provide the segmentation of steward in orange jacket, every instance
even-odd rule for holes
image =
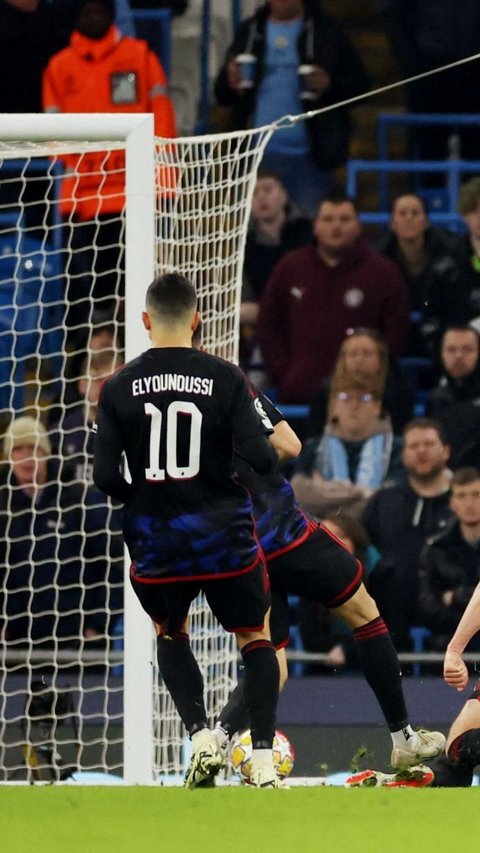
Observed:
[[[176,137],[174,109],[167,92],[167,78],[158,58],[145,41],[122,36],[113,24],[113,11],[105,34],[99,38],[89,19],[89,28],[81,26],[80,15],[68,46],[53,56],[43,74],[43,107],[46,112],[85,113],[153,112],[155,117],[155,135],[167,138]],[[87,221],[100,216],[120,213],[124,208],[125,160],[124,151],[113,151],[108,154],[95,152],[65,157],[66,176],[62,184],[62,198],[61,209],[64,216],[73,215],[76,220]],[[106,0],[88,0],[81,8],[89,7],[88,11],[91,17],[92,7],[103,7],[103,14],[110,14],[111,3]]]

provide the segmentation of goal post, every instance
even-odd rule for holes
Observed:
[[[63,449],[75,433],[69,422],[79,404],[68,402],[68,362],[77,354],[69,333],[95,330],[95,311],[110,303],[101,288],[85,316],[86,329],[68,320],[68,286],[84,280],[82,237],[98,241],[103,209],[115,195],[108,188],[107,159],[118,150],[125,156],[115,167],[123,182],[116,219],[113,269],[88,271],[96,284],[111,273],[116,282],[114,327],[124,333],[127,361],[148,347],[148,339],[140,321],[147,286],[155,274],[176,270],[190,277],[196,286],[203,323],[203,341],[210,352],[237,362],[243,257],[249,213],[258,165],[273,128],[171,140],[153,138],[153,116],[141,114],[56,115],[3,115],[0,130],[0,175],[14,163],[17,177],[4,183],[20,189],[13,206],[19,210],[13,226],[9,216],[13,198],[0,199],[0,296],[9,300],[0,327],[0,413],[3,435],[12,420],[29,414],[48,422],[52,388],[56,393],[57,422],[50,439]],[[66,660],[74,665],[79,769],[101,768],[104,773],[123,773],[124,784],[155,784],[159,779],[179,782],[186,760],[184,732],[169,696],[157,675],[154,633],[130,586],[128,558],[124,563],[123,630],[110,588],[106,592],[106,624],[117,624],[120,641],[124,638],[123,659],[111,655],[117,641],[108,627],[101,650],[91,650],[85,640],[85,613],[76,613],[83,627],[66,651],[51,628],[49,669],[58,677]],[[10,662],[0,677],[0,740],[8,745],[0,749],[0,782],[9,778],[8,741],[13,739],[12,750],[21,748],[18,727],[25,722],[25,686],[37,672],[43,653],[30,638],[10,642],[7,629],[0,644],[2,661]],[[233,637],[222,632],[200,596],[193,604],[190,619],[191,644],[205,677],[207,710],[213,722],[235,683],[237,654]],[[76,189],[96,170],[103,196],[84,195],[92,210],[93,228],[70,213],[61,192],[66,183],[60,164]],[[80,551],[79,608],[91,589],[87,578],[90,533],[83,532]],[[55,600],[61,600],[61,560],[53,559],[51,589]],[[106,244],[92,243],[91,264],[96,264],[100,255],[111,258],[111,235]],[[105,514],[105,540],[109,547],[117,531],[109,527],[113,512],[105,500],[100,508]],[[30,606],[36,591],[32,574],[21,591],[29,602],[24,615],[31,620]],[[87,518],[87,474],[78,476],[74,486],[82,488],[85,502],[75,507]],[[77,376],[89,390],[93,378],[84,374],[94,365],[90,354]],[[5,595],[0,598],[0,625],[3,631],[11,617]],[[42,184],[30,165],[41,157],[48,165]],[[12,556],[15,543],[7,531],[2,547]],[[110,734],[112,723],[122,723],[123,729],[120,739]],[[63,614],[52,612],[53,625],[58,626]],[[122,759],[109,755],[123,744]],[[9,504],[6,515],[15,523],[15,512]],[[88,665],[98,674],[88,680]],[[38,187],[47,187],[39,200]],[[44,361],[50,366],[45,379]]]

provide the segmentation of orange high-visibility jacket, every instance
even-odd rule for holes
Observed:
[[[174,109],[167,92],[167,78],[158,58],[145,41],[122,36],[113,25],[102,40],[96,41],[86,38],[76,31],[72,35],[69,46],[52,57],[43,75],[43,107],[46,112],[86,113],[153,112],[155,117],[155,135],[167,138],[176,137]],[[123,151],[114,151],[109,154],[95,152],[65,157],[66,176],[62,183],[61,207],[63,215],[72,214],[79,220],[90,220],[99,214],[116,214],[124,207],[125,160]]]

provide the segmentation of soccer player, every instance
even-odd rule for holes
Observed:
[[[252,784],[257,787],[279,787],[274,770],[272,747],[280,671],[266,623],[270,597],[264,563],[255,535],[250,497],[233,477],[233,447],[258,473],[271,474],[276,466],[276,457],[265,435],[271,428],[260,420],[242,372],[232,364],[192,348],[192,335],[199,321],[195,289],[188,279],[175,272],[157,277],[148,288],[143,322],[153,346],[106,381],[100,395],[94,454],[94,481],[101,490],[124,503],[124,536],[132,560],[131,583],[143,607],[157,626],[157,653],[160,672],[192,740],[192,760],[185,779],[187,788],[211,783],[223,761],[208,725],[203,693],[203,679],[189,644],[186,621],[191,602],[202,589],[212,610],[225,629],[236,633],[245,668],[245,700],[250,714],[252,733]],[[133,480],[129,484],[119,469],[123,451]]]
[[[445,752],[435,758],[429,767],[418,768],[415,778],[404,780],[400,774],[387,774],[374,770],[366,770],[349,778],[346,783],[348,787],[424,787],[428,785],[434,787],[468,787],[472,784],[474,768],[480,764],[480,680],[477,680],[472,693],[451,726],[447,737]],[[463,651],[472,638],[480,629],[480,584],[478,584],[460,620],[456,630],[447,647],[444,662],[444,679],[451,686],[461,691],[467,686],[469,678],[468,670],[462,657]]]
[[[394,768],[404,769],[417,764],[423,759],[435,757],[444,747],[445,737],[441,732],[414,731],[410,725],[402,687],[398,657],[386,626],[381,618],[376,604],[363,585],[363,567],[326,528],[307,517],[296,501],[291,485],[278,470],[268,475],[258,474],[243,459],[236,457],[237,474],[252,496],[257,534],[266,558],[272,593],[272,606],[270,622],[273,643],[278,650],[288,644],[288,594],[292,593],[321,603],[342,617],[352,629],[361,665],[368,683],[374,692],[391,733],[392,745],[391,763]],[[242,697],[243,688],[240,681],[220,716],[215,730],[220,749],[224,751],[228,740],[235,732],[249,726]],[[275,431],[270,441],[283,449],[289,446],[283,416],[263,394],[256,406],[263,405]],[[286,681],[286,666],[280,663],[281,672]]]

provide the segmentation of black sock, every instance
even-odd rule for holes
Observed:
[[[276,710],[279,691],[279,668],[275,650],[271,642],[264,640],[258,640],[247,644],[241,650],[245,668],[244,689],[245,703],[250,720],[253,749],[271,748],[275,731]]]
[[[179,634],[174,638],[159,636],[157,640],[157,659],[161,675],[185,726],[190,734],[208,726],[203,694],[204,690],[203,677],[191,649],[188,634]]]
[[[242,679],[235,687],[230,696],[227,703],[222,710],[218,717],[218,723],[231,738],[235,732],[244,730],[248,728],[250,724],[249,717],[245,704],[244,687],[244,680]]]
[[[447,751],[448,759],[453,765],[472,769],[480,763],[480,728],[475,728],[466,731],[457,737],[451,744]]]
[[[353,637],[356,642],[359,659],[367,682],[375,694],[390,731],[396,731],[405,727],[408,723],[408,716],[401,681],[400,667],[396,651],[387,628],[381,617],[377,618],[353,631]]]

